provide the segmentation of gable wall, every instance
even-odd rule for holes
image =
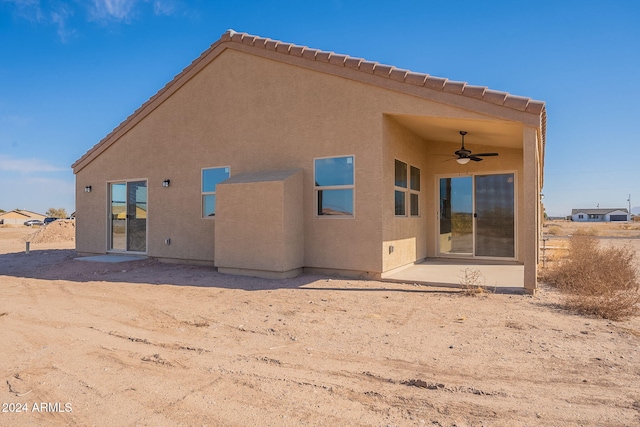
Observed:
[[[467,119],[487,119],[487,116],[388,90],[228,49],[105,151],[77,173],[77,246],[79,252],[104,253],[107,246],[107,180],[148,179],[149,214],[148,255],[163,258],[211,261],[215,258],[214,237],[214,220],[201,218],[200,180],[202,167],[231,166],[231,176],[245,172],[299,168],[303,170],[305,235],[305,267],[383,272],[383,240],[392,240],[416,229],[397,229],[383,238],[383,224],[393,220],[393,182],[388,176],[393,173],[393,151],[383,146],[384,123],[383,113],[406,114]],[[355,155],[355,219],[314,218],[313,157]],[[413,156],[420,150],[419,137],[407,138],[408,155]],[[421,203],[432,200],[433,190],[427,181]],[[425,220],[419,234],[424,240],[432,225]],[[170,188],[162,188],[163,179],[171,179]],[[85,185],[92,185],[92,193],[83,193]],[[426,164],[422,172],[424,180],[430,171]],[[171,238],[171,245],[163,244],[166,238]],[[425,254],[422,242],[418,254]],[[424,213],[430,215],[429,207],[425,206]]]
[[[149,216],[148,252],[150,256],[208,261],[214,260],[214,219],[201,219],[200,184],[202,167],[230,166],[232,176],[244,172],[303,168],[305,212],[305,264],[312,267],[369,270],[379,270],[379,245],[368,245],[365,238],[359,246],[341,245],[342,240],[356,234],[380,241],[380,219],[367,215],[371,205],[377,205],[378,194],[375,185],[381,175],[379,149],[380,134],[379,117],[371,108],[362,107],[348,81],[228,50],[103,153],[77,173],[78,233],[78,251],[104,253],[106,246],[106,222],[107,180],[148,178]],[[356,175],[356,219],[314,218],[313,157],[355,155]],[[171,179],[170,188],[162,188],[161,181]],[[92,193],[83,193],[84,185],[93,185]],[[165,238],[171,238],[171,246],[164,245]],[[355,267],[353,259],[361,260]]]

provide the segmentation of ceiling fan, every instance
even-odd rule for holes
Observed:
[[[482,153],[474,154],[469,150],[465,148],[464,143],[464,136],[468,133],[465,131],[460,131],[460,133],[462,140],[461,148],[454,153],[457,157],[456,161],[460,164],[467,164],[471,160],[478,162],[484,160],[480,157],[497,156],[500,154],[496,153]]]

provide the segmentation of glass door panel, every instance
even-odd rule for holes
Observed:
[[[515,241],[514,174],[480,175],[475,175],[475,255],[485,257],[504,257],[511,258],[515,257]]]
[[[442,255],[458,255],[473,256],[473,181],[471,176],[466,177],[440,178],[440,218],[439,253]]]
[[[127,251],[142,252],[146,252],[146,233],[147,211],[147,186],[146,181],[140,181],[136,182],[127,182]]]
[[[135,181],[137,182],[117,183],[110,184],[110,240],[109,249],[119,251],[146,252],[147,205],[147,185],[146,181]]]
[[[110,238],[110,249],[125,251],[127,247],[126,240],[126,183],[118,183],[116,184],[110,184],[110,197],[111,201],[110,206],[110,225],[111,229]]]

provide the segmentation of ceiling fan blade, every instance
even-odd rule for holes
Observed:
[[[473,154],[473,156],[497,156],[500,154],[496,153],[480,153],[476,154]]]
[[[470,160],[478,162],[478,161],[482,161],[483,159],[479,157],[476,157],[476,155],[473,155],[469,156],[469,158]]]

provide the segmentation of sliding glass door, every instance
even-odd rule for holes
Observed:
[[[146,252],[147,218],[147,185],[146,181],[130,181],[130,182],[109,183],[110,205],[110,240],[109,249],[115,251],[138,252]]]
[[[439,231],[438,252],[440,256],[503,258],[515,258],[515,196],[514,173],[498,174],[439,178]]]
[[[472,188],[472,177],[441,178],[440,182],[440,254],[471,256],[473,254],[473,211]]]
[[[502,257],[511,258],[515,257],[515,218],[514,195],[514,174],[500,174],[496,175],[475,175],[475,255],[482,257]]]

